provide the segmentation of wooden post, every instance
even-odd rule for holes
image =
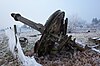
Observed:
[[[17,33],[17,29],[15,24],[14,26],[14,31],[16,35]]]
[[[65,29],[64,27],[65,31],[65,35],[66,34],[68,30],[67,31],[68,27],[68,18],[66,18],[65,23]]]
[[[17,44],[17,38],[16,33],[17,35],[17,29],[15,24],[14,27],[15,39]]]

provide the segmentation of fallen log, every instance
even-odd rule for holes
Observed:
[[[88,38],[89,41],[94,42],[92,43],[100,44],[100,38],[98,37],[94,37],[92,38]]]
[[[86,44],[85,48],[88,49],[92,50],[98,53],[100,53],[100,50],[96,49],[98,46],[100,46],[100,45],[90,46],[87,46]]]
[[[90,49],[96,52],[100,53],[100,50],[94,49],[96,48],[92,48]]]

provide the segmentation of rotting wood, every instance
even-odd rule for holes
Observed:
[[[17,21],[19,21],[33,28],[37,30],[41,33],[43,33],[44,29],[44,26],[42,24],[38,23],[36,23],[23,17],[19,14],[12,13],[11,16]]]
[[[66,35],[67,33],[68,22],[68,18],[67,17],[64,21],[65,14],[66,13],[60,10],[57,10],[57,11],[53,13],[47,21],[45,25],[43,26],[42,24],[38,24],[27,19],[23,17],[19,14],[15,14],[13,13],[11,14],[13,18],[17,21],[19,21],[39,31],[40,31],[40,32],[42,35],[40,39],[40,40],[37,41],[34,48],[34,52],[39,56],[52,55],[52,54],[54,55],[58,54],[63,51],[69,52],[69,50],[73,51],[77,49],[81,50],[81,52],[83,48],[78,45],[75,41],[75,38],[73,41],[71,37],[73,36],[69,35],[71,36]]]

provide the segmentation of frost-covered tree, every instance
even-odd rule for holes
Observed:
[[[86,21],[82,19],[76,15],[72,15],[74,16],[69,17],[68,27],[68,31],[70,31],[70,32],[78,28],[84,28],[86,25]]]
[[[100,19],[94,18],[93,17],[91,24],[91,26],[97,29],[100,29]]]
[[[99,20],[97,18],[93,18],[92,20],[92,24],[95,25],[99,23]]]

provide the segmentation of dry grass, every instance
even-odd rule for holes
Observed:
[[[38,61],[42,64],[44,65],[42,66],[100,66],[100,54],[94,52],[89,50],[85,50],[87,51],[79,52],[79,51],[74,54],[72,58],[57,58],[60,60],[55,60],[49,61],[51,60],[43,59],[43,58]]]
[[[45,58],[46,59],[42,58],[37,61],[42,64],[44,65],[42,66],[100,66],[100,54],[97,53],[93,51],[89,50],[86,50],[82,52],[79,51],[75,52],[72,58],[67,58],[69,57],[65,58],[60,58],[60,57],[55,60],[49,60]],[[12,54],[11,56],[8,51],[7,51],[3,52],[6,53],[5,55],[1,57],[0,58],[0,66],[2,65],[7,66],[20,66],[18,62],[18,60],[12,58]],[[94,44],[90,42],[88,42],[88,38],[91,37],[96,37],[100,36],[100,32],[98,33],[76,33],[78,34],[73,33],[72,36],[76,38],[77,38],[77,40],[85,44]],[[33,44],[33,38],[29,38],[31,37],[28,38],[30,43],[31,44]],[[28,33],[26,37],[31,34],[29,33]],[[0,43],[0,47],[3,47],[1,45],[3,44]],[[27,34],[24,34],[20,36],[24,36]],[[1,42],[3,41],[0,39],[1,41],[0,42]],[[0,51],[3,50],[2,48]],[[32,34],[34,34],[34,33],[30,33]],[[4,42],[3,46],[5,44]],[[32,47],[34,45],[30,46]],[[29,45],[28,48],[30,48]],[[9,53],[7,54],[6,52],[7,52]]]
[[[45,59],[41,59],[38,61],[42,64],[44,65],[42,66],[100,66],[100,54],[95,52],[91,50],[86,50],[82,52],[78,51],[75,53],[74,54],[72,58],[59,58],[61,57],[57,58],[60,60],[52,60],[52,61]],[[77,34],[74,33],[70,34],[74,37],[72,38],[76,38],[78,41],[83,43],[84,44],[91,45],[95,44],[93,43],[88,41],[88,38],[93,37],[99,37],[100,36],[100,32],[97,32],[93,33],[75,33]]]

